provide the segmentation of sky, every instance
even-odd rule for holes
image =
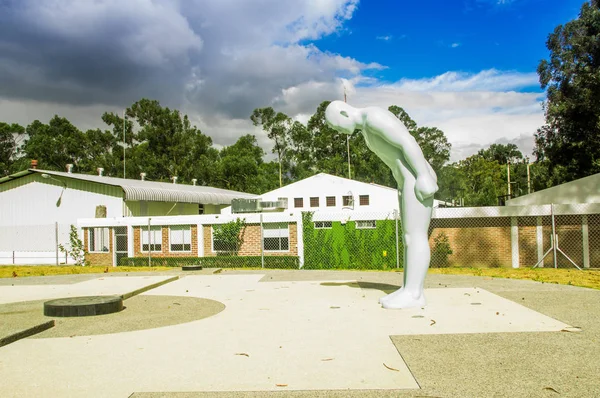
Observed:
[[[555,27],[576,18],[584,0],[189,0],[0,0],[0,121],[27,125],[37,119],[46,123],[55,113],[68,119],[81,129],[106,128],[100,117],[104,111],[119,112],[141,98],[157,99],[165,106],[181,110],[219,147],[233,144],[243,134],[254,133],[267,152],[273,147],[263,131],[251,125],[249,117],[255,108],[271,106],[305,123],[323,100],[343,99],[344,87],[350,104],[358,107],[401,105],[419,125],[441,128],[452,145],[451,161],[461,160],[494,143],[514,143],[530,157],[534,144],[533,134],[544,122],[542,103],[545,97],[535,71],[540,60],[548,57],[545,40]]]

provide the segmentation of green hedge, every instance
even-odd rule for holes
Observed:
[[[396,268],[396,220],[377,220],[375,229],[356,229],[354,220],[343,224],[338,221],[332,222],[332,229],[315,229],[312,218],[313,212],[303,212],[304,254],[305,258],[304,269],[339,269],[388,270]],[[402,268],[403,245],[400,240],[398,250],[400,255],[399,262]],[[401,225],[399,225],[399,234],[401,234]]]
[[[261,256],[216,256],[214,257],[153,257],[151,261],[151,266],[165,266],[178,267],[186,265],[194,265],[199,264],[206,268],[261,268]],[[296,256],[264,256],[264,267],[272,269],[299,269],[299,258]],[[125,266],[148,266],[148,257],[126,257],[121,259],[118,265]]]

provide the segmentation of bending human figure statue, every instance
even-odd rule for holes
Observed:
[[[329,126],[342,133],[351,134],[357,129],[361,130],[368,148],[378,156],[391,170],[398,185],[399,205],[402,224],[402,238],[404,246],[404,282],[401,288],[379,300],[383,307],[389,309],[396,309],[425,306],[426,302],[424,295],[424,280],[428,270],[431,256],[428,241],[428,230],[432,213],[434,194],[438,189],[436,174],[424,157],[421,149],[402,122],[389,111],[375,107],[355,108],[341,101],[332,101],[326,109],[326,119]]]

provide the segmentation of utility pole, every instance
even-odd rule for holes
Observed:
[[[527,182],[528,194],[532,193],[531,192],[531,188],[530,171],[530,165],[528,157],[527,160]]]
[[[508,187],[508,195],[510,199],[511,191],[510,172],[510,163],[511,162],[507,161],[507,169]]]
[[[126,112],[124,109],[123,114],[123,177],[125,180],[126,176],[126,144],[125,140],[126,124]]]
[[[347,135],[347,145],[348,165],[348,179],[351,179],[351,172],[350,153],[350,146],[349,141],[350,135]],[[345,84],[344,87],[344,102],[347,103],[347,97]]]

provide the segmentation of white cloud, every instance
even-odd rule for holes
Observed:
[[[377,36],[376,38],[377,40],[388,41],[392,39],[394,37],[391,35],[386,35],[382,36]]]
[[[386,68],[375,60],[358,60],[344,55],[325,52],[305,41],[333,34],[344,34],[344,23],[351,18],[357,8],[358,0],[301,0],[290,2],[275,0],[192,0],[186,1],[146,0],[87,2],[71,0],[56,0],[44,3],[33,0],[4,0],[0,18],[0,120],[27,124],[36,119],[47,121],[55,114],[65,116],[82,129],[104,127],[99,116],[105,111],[118,111],[143,97],[156,98],[164,105],[181,109],[218,145],[231,145],[241,134],[254,133],[269,153],[271,144],[261,131],[250,124],[249,115],[254,108],[271,105],[300,121],[306,122],[322,100],[343,99],[343,86],[347,89],[349,102],[357,106],[403,106],[418,123],[442,128],[454,146],[453,160],[465,156],[472,149],[504,139],[518,141],[522,146],[543,121],[539,94],[519,92],[537,85],[537,74],[492,70],[472,74],[453,71],[424,79],[402,79],[392,83],[379,81],[366,72]]]
[[[462,43],[456,42],[453,43],[449,46],[452,48],[456,48],[462,45],[460,44]]]

